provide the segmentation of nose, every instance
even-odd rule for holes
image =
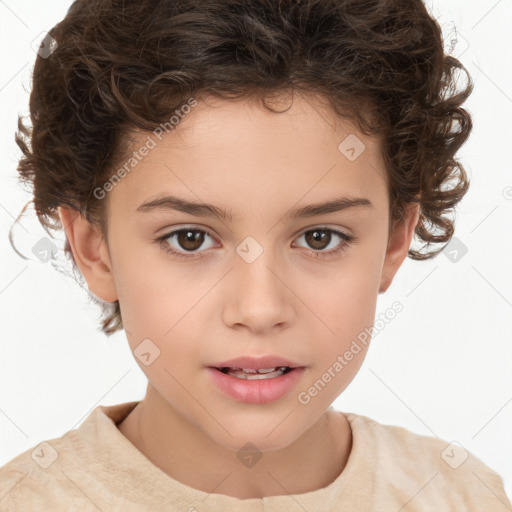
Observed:
[[[281,260],[275,257],[271,250],[264,250],[253,260],[237,254],[234,260],[234,267],[228,277],[228,283],[226,291],[227,297],[223,314],[223,320],[227,326],[238,329],[248,329],[254,333],[263,334],[289,327],[293,320],[295,313],[293,302],[294,295],[287,281]]]

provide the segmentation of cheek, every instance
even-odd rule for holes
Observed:
[[[377,270],[378,264],[371,262],[369,266],[362,258],[355,256],[352,261],[345,260],[336,270],[332,270],[320,278],[316,276],[312,277],[303,288],[305,303],[319,317],[314,321],[319,323],[319,333],[323,333],[326,339],[332,339],[334,345],[342,343],[352,336],[357,335],[359,331],[372,324],[374,318],[378,293],[379,277]],[[308,315],[313,320],[315,315]]]
[[[159,267],[155,265],[147,267],[134,265],[123,268],[118,266],[119,299],[122,318],[130,348],[141,363],[141,368],[151,382],[168,382],[173,380],[165,370],[166,369],[179,380],[191,367],[200,365],[200,341],[204,339],[198,319],[205,317],[204,307],[208,302],[208,292],[212,285],[212,279],[200,279],[179,265]],[[155,361],[146,367],[139,355],[148,351]]]
[[[317,407],[325,406],[337,397],[349,384],[356,375],[364,360],[371,340],[371,327],[374,321],[377,301],[378,275],[378,262],[359,259],[346,263],[341,271],[331,274],[329,279],[324,281],[324,286],[318,287],[318,280],[303,289],[309,290],[305,301],[318,316],[317,318],[309,313],[309,324],[316,327],[310,330],[313,346],[318,347],[315,357],[315,365],[308,383],[311,387],[311,397],[319,395],[315,402]],[[305,392],[310,396],[306,388]]]
[[[169,330],[179,326],[183,321],[187,322],[187,317],[206,294],[211,286],[210,279],[198,279],[197,271],[193,272],[184,265],[176,264],[168,264],[164,261],[143,262],[143,258],[135,259],[116,264],[116,274],[115,278],[123,320],[123,322],[142,332],[158,337],[164,336]]]
[[[202,338],[198,331],[201,301],[202,290],[188,286],[174,274],[153,276],[151,270],[143,273],[131,272],[129,276],[129,286],[124,287],[124,293],[120,294],[120,305],[123,321],[126,325],[126,336],[134,357],[150,383],[171,403],[176,404],[189,398],[179,383],[187,382],[193,370],[200,365],[200,349],[199,342]]]

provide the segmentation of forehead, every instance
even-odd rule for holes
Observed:
[[[337,116],[331,108],[319,97],[294,95],[292,103],[291,96],[273,100],[270,106],[279,113],[269,111],[254,99],[231,101],[215,99],[200,101],[188,111],[172,129],[162,130],[158,137],[152,132],[136,133],[131,136],[133,153],[138,153],[152,139],[152,147],[120,181],[109,194],[113,207],[134,212],[143,201],[167,192],[195,201],[228,205],[231,212],[256,212],[278,204],[309,204],[341,195],[372,197],[371,202],[386,201],[386,179],[380,141],[361,134],[350,120]]]

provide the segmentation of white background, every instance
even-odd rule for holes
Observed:
[[[400,425],[419,434],[436,435],[448,442],[456,440],[502,476],[508,496],[512,498],[512,272],[510,255],[512,251],[512,129],[512,72],[510,54],[512,43],[512,0],[437,0],[428,4],[442,25],[448,41],[454,25],[461,37],[454,49],[473,77],[476,89],[465,107],[473,114],[474,132],[459,154],[471,178],[470,190],[457,210],[456,237],[469,249],[455,264],[443,253],[431,261],[417,262],[407,259],[387,293],[379,296],[377,316],[397,300],[405,309],[375,336],[368,355],[356,379],[334,404],[336,408],[369,416],[382,423]],[[146,379],[129,350],[124,331],[108,338],[96,328],[100,310],[89,302],[87,295],[74,281],[32,255],[31,248],[45,234],[36,221],[32,210],[13,231],[16,243],[29,260],[21,259],[12,249],[7,237],[10,227],[30,195],[17,183],[16,165],[20,154],[13,140],[18,113],[28,113],[28,94],[35,54],[30,44],[64,16],[71,2],[59,0],[48,2],[1,0],[0,5],[1,70],[0,75],[0,259],[0,465],[43,440],[58,437],[79,425],[95,406],[143,399]]]

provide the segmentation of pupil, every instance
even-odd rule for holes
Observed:
[[[192,251],[198,249],[203,244],[204,233],[196,230],[183,230],[178,233],[178,241],[181,247],[186,250]]]
[[[325,248],[328,244],[330,240],[330,233],[326,230],[315,230],[305,234],[308,242],[312,247],[316,249],[320,249]],[[326,241],[327,238],[327,244]]]

